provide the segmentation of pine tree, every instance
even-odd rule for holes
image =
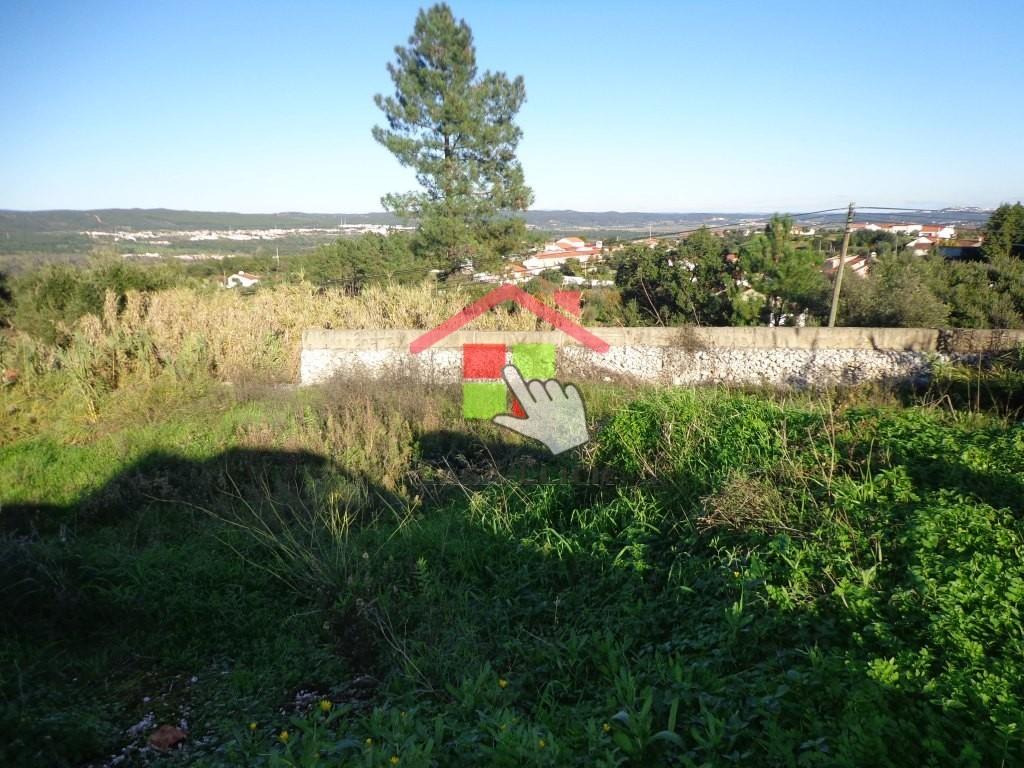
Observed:
[[[1024,257],[1024,205],[1018,202],[1014,204],[1002,204],[992,214],[984,229],[985,239],[983,248],[986,255],[989,259],[1001,256],[1008,257],[1012,255]]]
[[[407,47],[396,46],[396,61],[387,66],[396,89],[393,96],[376,95],[375,102],[387,118],[387,127],[375,126],[372,136],[394,154],[402,165],[414,169],[422,191],[387,195],[381,200],[385,208],[405,219],[419,220],[419,246],[426,255],[443,258],[451,268],[471,258],[478,266],[517,247],[525,236],[525,223],[512,213],[525,210],[533,200],[515,151],[523,132],[513,121],[526,96],[522,76],[511,80],[503,73],[485,72],[478,76],[472,33],[465,21],[457,21],[445,3],[420,11]]]

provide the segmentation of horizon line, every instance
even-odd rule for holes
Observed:
[[[290,210],[252,211],[218,209],[178,208],[163,206],[148,207],[128,206],[106,206],[87,208],[56,207],[52,208],[16,208],[0,207],[1,213],[46,213],[65,212],[88,213],[101,211],[150,212],[156,211],[264,216],[304,215],[315,216],[351,216],[396,215],[386,210],[356,211],[334,211]],[[556,213],[599,214],[695,215],[742,214],[764,215],[798,213],[784,208],[778,207],[773,209],[697,209],[691,210],[669,209],[663,210],[617,209],[532,208],[516,213]],[[989,212],[994,211],[995,207],[958,204],[959,205],[854,206],[855,210],[868,209],[891,208],[894,212],[935,211],[968,211]],[[826,213],[841,215],[846,205],[828,209]]]

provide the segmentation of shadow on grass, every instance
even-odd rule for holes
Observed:
[[[7,574],[7,585],[34,585],[35,593],[11,595],[3,610],[13,619],[0,634],[21,649],[50,646],[73,668],[88,660],[97,671],[74,685],[46,669],[46,655],[20,665],[36,676],[0,689],[21,712],[0,725],[29,721],[24,712],[44,712],[54,698],[79,704],[94,693],[88,686],[105,676],[130,678],[143,669],[209,665],[217,658],[230,657],[232,673],[216,697],[237,702],[263,696],[267,708],[278,708],[301,684],[331,693],[338,673],[317,656],[326,648],[352,673],[411,680],[416,697],[403,703],[458,717],[451,686],[487,667],[512,682],[504,703],[547,729],[580,735],[582,721],[605,722],[620,710],[638,717],[649,689],[654,730],[663,727],[673,706],[694,760],[752,761],[770,740],[775,763],[795,762],[809,751],[845,750],[844,757],[860,764],[901,764],[923,737],[916,728],[958,750],[963,723],[914,692],[880,684],[846,659],[852,644],[836,628],[844,624],[839,602],[823,600],[787,611],[753,598],[759,579],[739,574],[750,565],[740,550],[764,548],[763,540],[694,532],[677,497],[641,493],[625,484],[619,497],[600,500],[575,483],[571,458],[554,463],[532,446],[436,431],[420,439],[422,457],[439,465],[497,463],[531,477],[548,472],[548,481],[529,489],[481,474],[480,495],[434,507],[388,525],[355,526],[339,548],[314,552],[323,588],[300,592],[261,573],[263,549],[246,550],[238,561],[216,544],[201,508],[225,503],[272,514],[275,527],[290,522],[275,511],[320,506],[340,488],[353,488],[359,507],[386,514],[402,501],[365,478],[307,452],[234,450],[200,461],[151,453],[72,506],[2,508],[5,531],[35,534],[41,546],[61,539],[61,524],[75,528],[67,548],[36,556],[19,545],[0,552],[0,562],[28,569]],[[61,753],[71,725],[40,720],[19,743],[45,744],[52,766],[96,758],[109,743],[98,738]],[[124,708],[119,689],[100,686],[97,707]],[[657,764],[667,747],[653,743],[635,764]],[[102,643],[116,649],[115,657],[89,655]],[[140,532],[152,520],[161,533]],[[292,625],[292,613],[312,617]],[[472,733],[476,721],[457,724]]]
[[[0,494],[0,532],[17,535],[54,534],[69,526],[84,527],[116,523],[145,507],[156,504],[176,505],[182,509],[201,508],[222,503],[226,500],[260,506],[270,499],[285,503],[312,503],[318,481],[328,477],[361,488],[365,499],[396,504],[396,496],[359,475],[343,469],[322,456],[310,452],[245,449],[239,448],[226,451],[206,459],[196,460],[165,452],[152,452],[120,471],[99,489],[67,505],[25,502],[6,504]]]
[[[368,479],[309,452],[234,449],[199,461],[157,451],[124,468],[102,487],[65,506],[40,503],[0,504],[0,764],[63,766],[101,764],[130,740],[124,730],[153,710],[163,719],[190,709],[201,730],[241,712],[266,718],[303,688],[325,690],[348,671],[371,667],[382,645],[358,618],[334,618],[327,632],[321,615],[333,602],[314,590],[295,592],[303,562],[283,562],[271,536],[294,525],[296,531],[312,531],[319,509],[355,516],[356,524],[388,512],[401,500]],[[316,553],[327,567],[338,552]],[[195,674],[205,683],[191,686],[186,681]]]

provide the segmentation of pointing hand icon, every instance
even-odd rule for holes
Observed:
[[[577,387],[572,384],[563,385],[553,379],[546,381],[534,380],[527,383],[514,365],[508,365],[502,370],[506,382],[526,413],[526,418],[519,418],[509,415],[494,416],[493,422],[543,443],[556,455],[586,443],[589,439],[583,402]]]

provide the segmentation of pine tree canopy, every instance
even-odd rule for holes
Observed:
[[[522,132],[513,120],[525,99],[525,86],[521,76],[511,80],[502,72],[478,74],[472,32],[464,20],[457,21],[445,3],[420,11],[407,46],[396,46],[396,60],[387,67],[396,89],[392,96],[377,95],[374,100],[386,117],[386,127],[374,126],[373,137],[393,153],[402,165],[414,169],[421,191],[387,195],[381,200],[385,208],[407,219],[419,220],[421,245],[427,253],[443,257],[453,265],[467,258],[475,260],[506,254],[521,242],[526,225],[512,213],[525,210],[532,203],[532,192],[525,184],[523,170],[515,154]]]

